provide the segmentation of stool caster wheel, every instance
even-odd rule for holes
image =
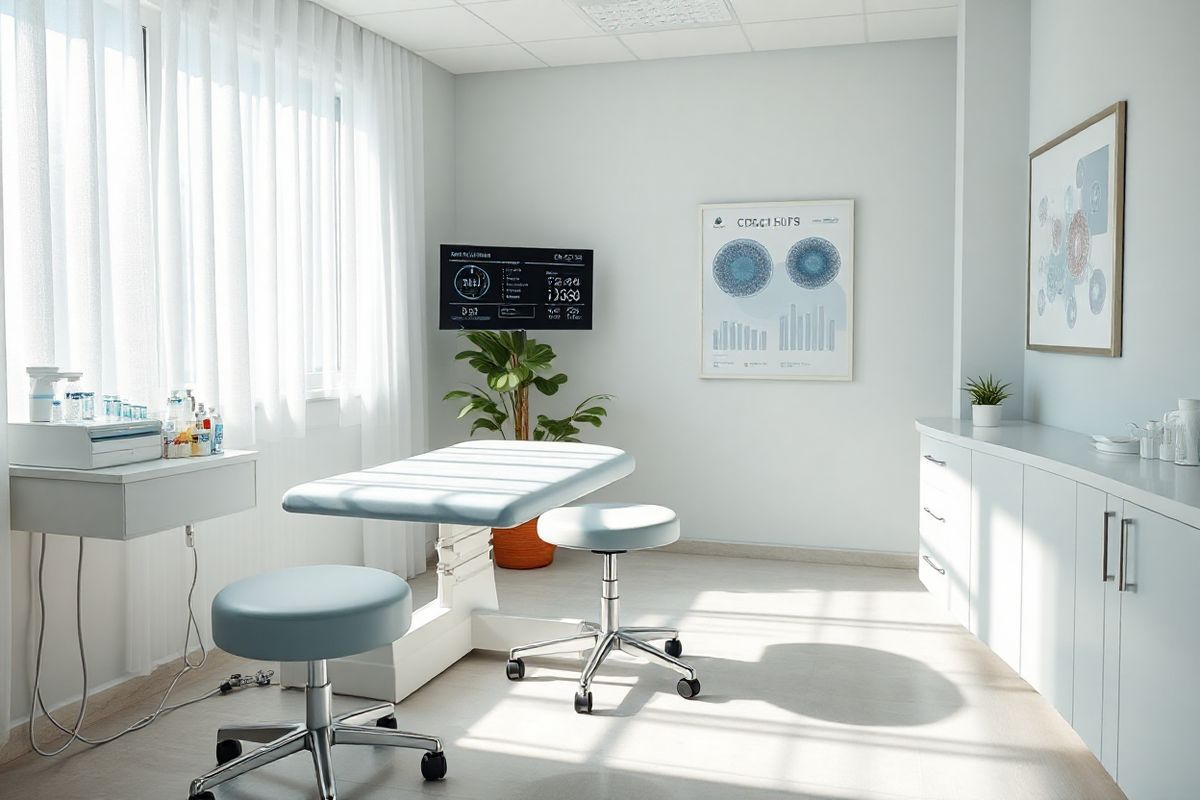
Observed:
[[[523,679],[525,675],[525,664],[523,659],[518,658],[509,660],[506,665],[506,674],[508,679],[512,681],[517,681]]]
[[[243,751],[242,745],[238,740],[220,740],[216,746],[216,758],[218,765],[223,765],[241,756]]]
[[[426,781],[440,781],[444,779],[447,773],[447,761],[444,752],[426,752],[422,758],[421,763],[421,771],[423,776]]]
[[[677,684],[677,691],[680,696],[684,698],[692,698],[699,695],[701,687],[698,679],[680,679]]]
[[[681,641],[677,638],[674,638],[667,641],[664,648],[666,654],[675,658],[679,658],[682,654],[683,650]]]
[[[205,791],[198,794],[190,795],[189,800],[215,800],[215,795],[209,791]]]
[[[576,692],[574,699],[574,710],[580,714],[591,714],[593,707],[593,698],[592,694],[589,690],[588,692]]]
[[[377,719],[375,725],[379,728],[385,728],[393,730],[398,730],[398,723],[394,714],[391,714]]]

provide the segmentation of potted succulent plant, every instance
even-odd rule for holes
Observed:
[[[456,354],[456,360],[463,360],[485,377],[485,386],[471,385],[470,389],[451,391],[444,396],[443,401],[466,400],[458,414],[459,420],[471,416],[470,436],[482,431],[497,433],[504,439],[577,442],[582,425],[600,426],[607,415],[604,403],[612,399],[611,395],[599,394],[586,397],[566,417],[554,418],[538,413],[531,427],[530,388],[545,396],[555,395],[568,378],[564,373],[550,373],[556,354],[550,346],[527,337],[525,331],[464,331],[461,335],[473,346]],[[552,562],[555,548],[537,536],[535,519],[514,528],[493,530],[493,545],[496,564],[504,568],[521,569],[544,567]]]
[[[1003,402],[1011,396],[1010,383],[1002,383],[990,375],[985,378],[981,376],[967,380],[964,389],[971,396],[973,424],[978,427],[998,427],[1001,423]]]

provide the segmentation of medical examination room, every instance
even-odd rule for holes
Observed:
[[[0,800],[1200,800],[1200,181],[1200,1],[1144,0],[0,0],[0,417],[0,681]]]

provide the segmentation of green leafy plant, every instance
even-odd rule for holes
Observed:
[[[530,388],[546,396],[555,395],[568,378],[562,372],[552,373],[551,367],[556,355],[550,346],[527,337],[525,331],[464,331],[461,335],[474,347],[459,352],[454,359],[465,361],[485,378],[486,387],[472,384],[469,390],[455,390],[446,394],[442,400],[467,400],[458,413],[459,420],[474,415],[470,429],[471,436],[482,430],[499,433],[505,439],[530,440]],[[567,417],[554,418],[538,413],[531,437],[537,441],[560,441],[577,442],[582,425],[600,427],[608,413],[603,404],[613,399],[609,394],[597,394],[582,400]]]
[[[1001,383],[991,375],[985,378],[981,376],[967,380],[963,390],[970,394],[972,405],[983,406],[1000,405],[1011,396],[1009,383]]]

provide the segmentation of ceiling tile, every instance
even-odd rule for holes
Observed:
[[[357,15],[399,11],[406,11],[454,5],[454,0],[320,0],[321,4],[344,16],[352,17]]]
[[[769,50],[853,44],[866,42],[863,15],[857,15],[751,24],[743,26],[754,50]]]
[[[749,51],[749,46],[739,26],[720,26],[703,28],[627,34],[620,37],[626,46],[640,59],[667,58]]]
[[[598,36],[595,37],[525,43],[525,47],[537,57],[550,66],[567,66],[583,64],[616,62],[633,60],[635,56],[614,36]]]
[[[957,7],[957,0],[864,0],[865,6],[863,10],[867,13],[873,13],[945,7]]]
[[[497,45],[443,49],[421,53],[422,56],[452,73],[456,74],[525,69],[545,66],[545,65],[517,44],[510,43]]]
[[[587,22],[580,13],[563,0],[499,0],[495,2],[473,4],[470,10],[514,41],[521,42],[594,36],[601,32]]]
[[[371,14],[354,17],[355,21],[367,28],[375,31],[412,50],[419,51],[505,43],[509,40],[489,25],[464,8],[455,6],[399,12]]]
[[[957,7],[929,9],[866,14],[867,40],[871,42],[942,37],[952,37],[957,35]]]
[[[754,23],[781,20],[859,14],[863,12],[863,0],[730,0],[739,20],[743,23]]]

